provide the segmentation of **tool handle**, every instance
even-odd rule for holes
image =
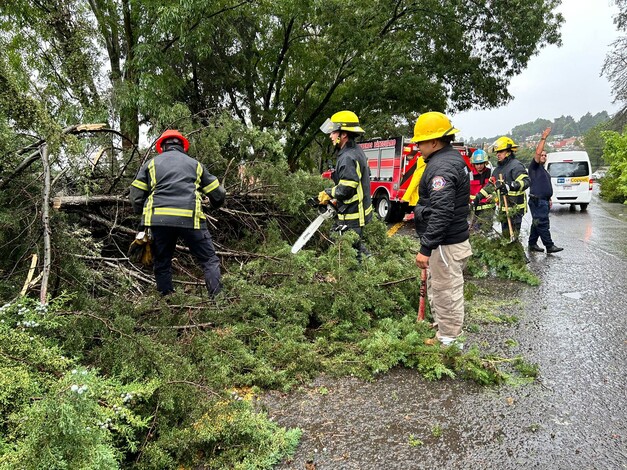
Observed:
[[[425,316],[426,298],[427,292],[426,294],[427,288],[427,269],[423,268],[421,271],[420,295],[419,307],[417,321],[424,321]]]
[[[512,225],[511,219],[509,213],[507,197],[506,193],[504,196],[503,194],[503,201],[505,209],[510,235],[510,241],[513,241],[515,238]],[[503,177],[502,173],[500,174],[499,175],[499,182],[503,183]]]

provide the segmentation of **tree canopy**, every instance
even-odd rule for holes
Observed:
[[[149,0],[16,0],[0,7],[2,62],[19,81],[25,95],[37,100],[60,126],[88,120],[106,121],[137,145],[141,123],[156,134],[181,118],[181,107],[201,125],[221,110],[243,124],[272,134],[284,144],[286,157],[292,170],[305,164],[320,123],[336,110],[350,108],[358,113],[370,135],[398,133],[420,113],[428,110],[457,111],[471,108],[499,106],[511,98],[507,86],[511,80],[544,45],[559,43],[560,14],[554,12],[559,0],[535,0],[523,2],[457,0],[450,2],[427,1],[330,1],[222,0],[209,3],[198,0],[166,4]]]

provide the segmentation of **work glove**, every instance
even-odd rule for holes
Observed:
[[[318,200],[321,205],[327,205],[331,199],[331,195],[330,197],[324,190],[320,192],[318,196]]]
[[[500,182],[500,181],[496,183],[495,188],[503,195],[507,194],[510,190],[511,189],[509,185],[503,182]]]
[[[134,240],[129,247],[128,256],[131,262],[144,264],[144,266],[148,266],[152,265],[152,250],[151,246],[152,240],[152,235],[149,228],[144,231],[139,232]]]

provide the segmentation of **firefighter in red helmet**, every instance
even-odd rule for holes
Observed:
[[[201,205],[203,196],[207,196],[213,208],[219,208],[224,202],[226,191],[215,176],[209,173],[201,163],[187,155],[189,140],[177,130],[167,130],[157,140],[155,146],[158,155],[142,166],[131,186],[130,197],[134,212],[142,215],[142,225],[152,231],[154,271],[158,291],[164,296],[174,292],[171,269],[172,259],[178,237],[183,240],[204,271],[205,282],[210,296],[216,295],[221,289],[220,261],[216,254]]]

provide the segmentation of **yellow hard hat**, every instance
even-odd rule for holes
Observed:
[[[342,130],[359,134],[363,134],[365,131],[360,126],[359,120],[356,114],[351,111],[346,110],[335,113],[330,119],[326,120],[320,128],[320,130],[326,134],[330,134],[332,132]]]
[[[510,150],[515,151],[518,149],[518,145],[510,138],[506,136],[502,136],[496,140],[492,146],[492,151],[497,152],[505,150]]]
[[[447,116],[438,112],[428,112],[420,115],[417,120],[414,129],[414,135],[412,139],[413,142],[420,142],[435,139],[454,134],[460,131],[454,127]]]

